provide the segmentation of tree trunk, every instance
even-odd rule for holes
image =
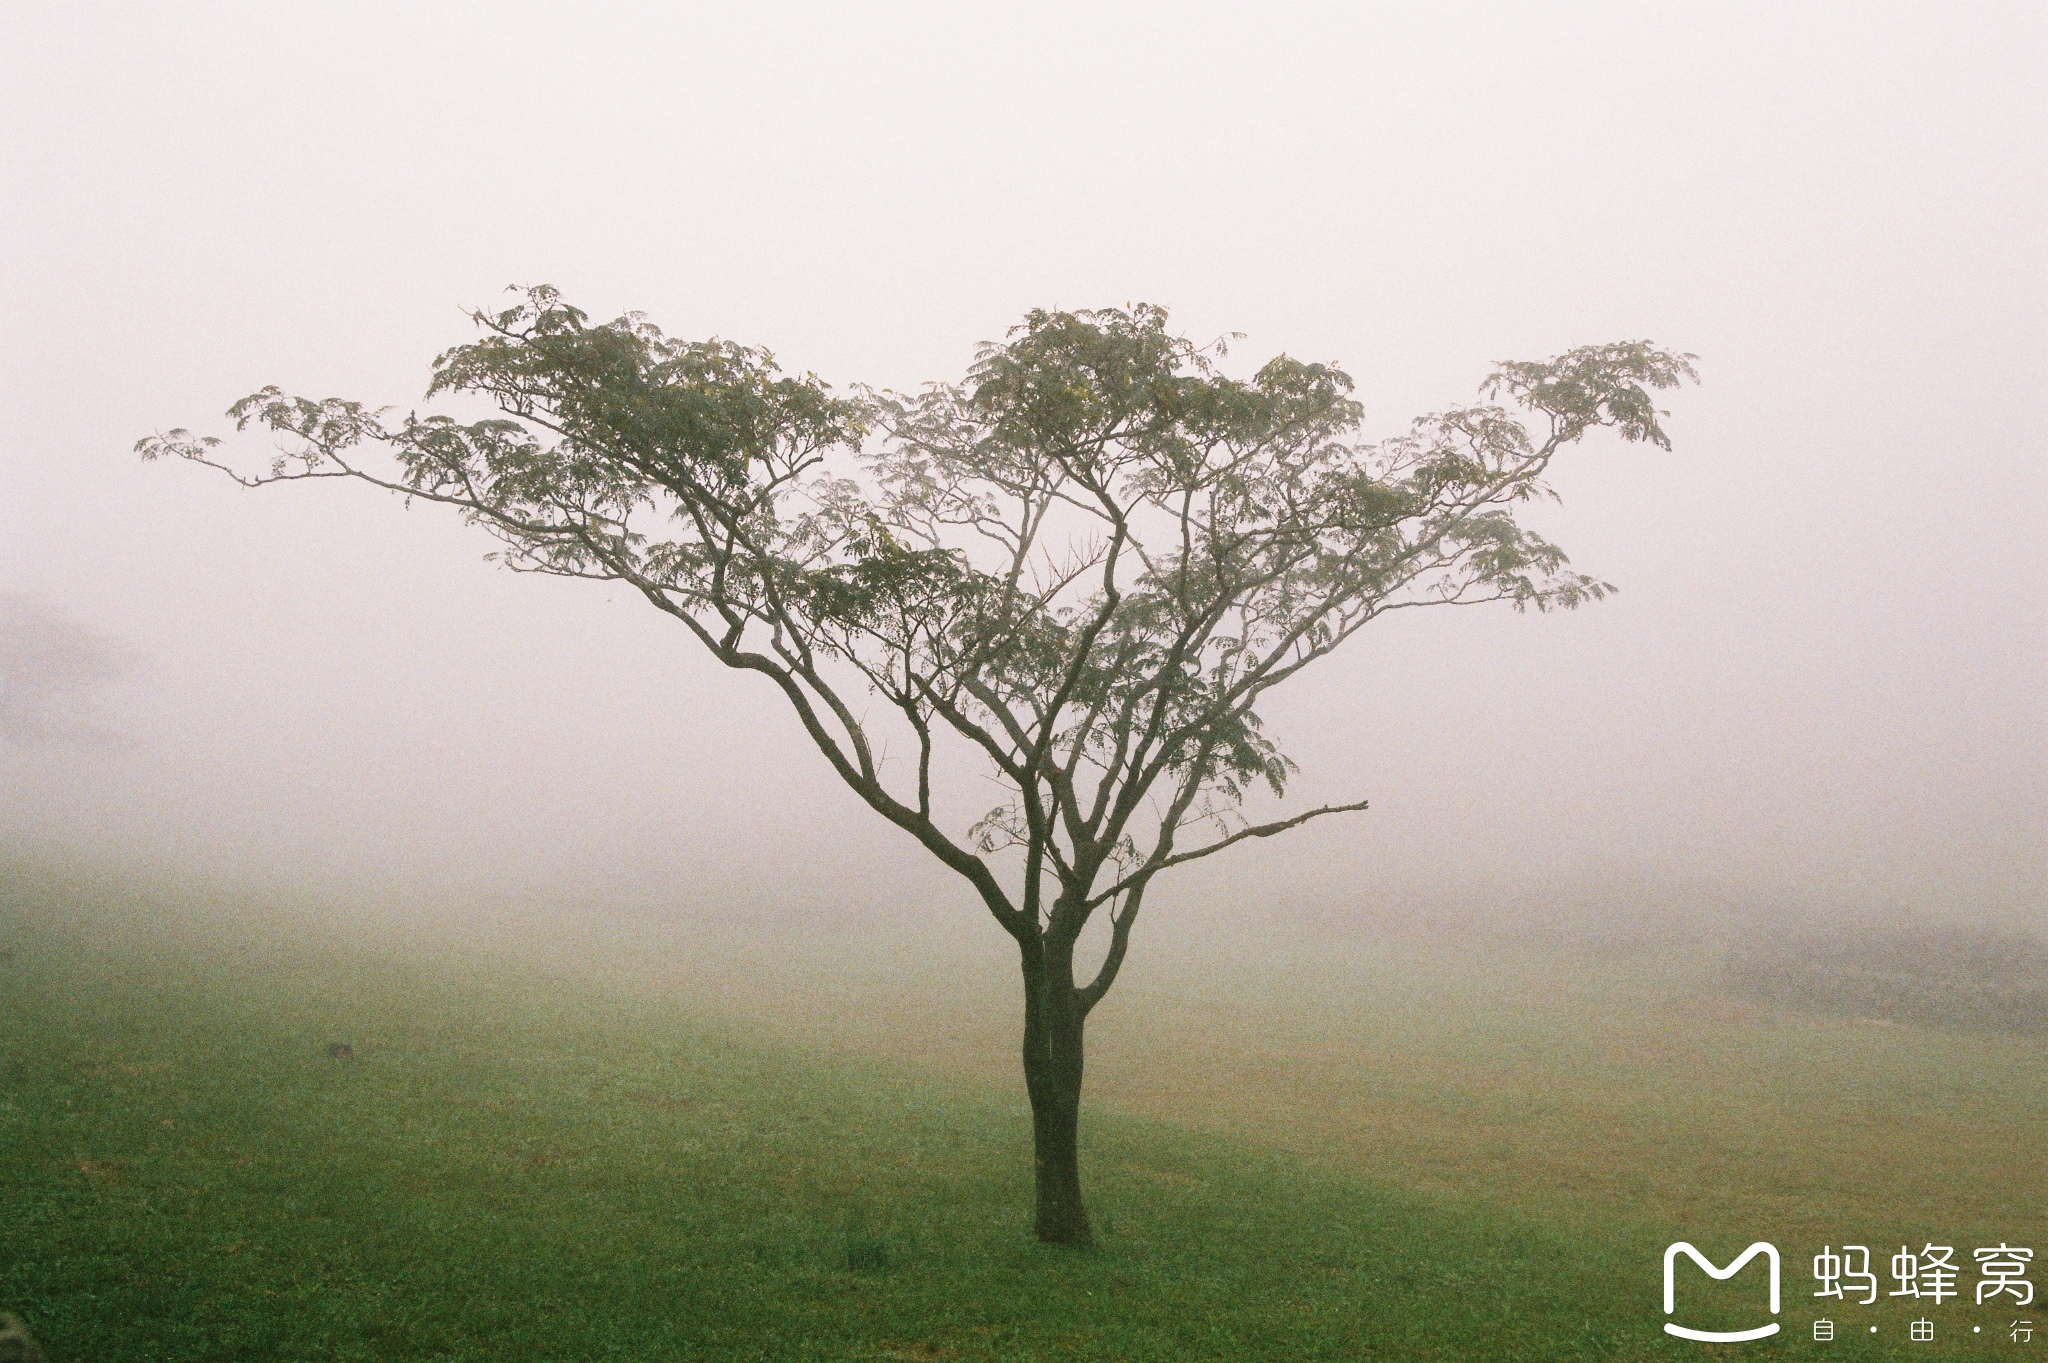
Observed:
[[[1033,1117],[1037,1236],[1044,1243],[1083,1245],[1093,1240],[1080,1188],[1078,1165],[1078,1119],[1083,1070],[1083,1016],[1072,976],[1071,947],[1040,940],[1023,945],[1025,1012],[1023,1063]]]

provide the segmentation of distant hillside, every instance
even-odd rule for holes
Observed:
[[[1843,1015],[2031,1034],[2048,1032],[2048,947],[2033,936],[2002,929],[1950,927],[1887,930],[1848,929],[1826,934],[1807,934],[1736,948],[1726,963],[1731,983],[1754,998]]]

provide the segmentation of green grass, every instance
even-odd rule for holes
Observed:
[[[1049,1250],[1028,1240],[1029,1161],[1024,1114],[1012,1090],[909,1063],[778,1041],[692,1000],[566,982],[557,971],[351,950],[16,876],[0,886],[0,1024],[0,1307],[21,1314],[55,1360],[589,1359],[1523,1359],[1696,1357],[1701,1348],[1660,1336],[1658,1257],[1672,1227],[1637,1217],[1545,1218],[1496,1200],[1447,1199],[1260,1144],[1098,1110],[1086,1122],[1085,1174],[1102,1242],[1091,1251]],[[1904,1312],[1876,1307],[1884,1338],[1771,1344],[1789,1357],[1979,1357],[1987,1347],[1904,1346]],[[1797,1251],[1787,1248],[1787,1331],[1805,1329]],[[1745,1311],[1690,1284],[1700,1324]],[[1718,1259],[1740,1246],[1689,1230]],[[331,1040],[351,1042],[353,1060],[329,1059]]]

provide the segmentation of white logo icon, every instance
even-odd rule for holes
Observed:
[[[1770,1313],[1776,1316],[1780,1309],[1780,1257],[1776,1247],[1766,1242],[1754,1242],[1725,1268],[1718,1268],[1689,1242],[1675,1242],[1664,1252],[1663,1289],[1664,1312],[1669,1315],[1675,1311],[1675,1290],[1674,1271],[1676,1258],[1682,1252],[1710,1277],[1719,1281],[1730,1278],[1761,1253],[1768,1259],[1770,1274]],[[1776,1334],[1781,1326],[1776,1321],[1751,1330],[1718,1332],[1696,1330],[1668,1322],[1663,1327],[1667,1334],[1691,1340],[1710,1342],[1736,1342],[1760,1339]]]

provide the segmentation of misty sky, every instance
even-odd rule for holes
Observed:
[[[0,265],[11,315],[0,345],[0,586],[122,649],[130,664],[94,713],[134,743],[0,742],[0,840],[372,891],[533,894],[666,913],[981,910],[832,779],[766,683],[719,669],[678,629],[614,589],[503,574],[452,514],[333,484],[244,493],[196,468],[138,463],[134,440],[171,425],[226,434],[222,408],[263,383],[402,406],[418,401],[432,355],[471,334],[462,313],[512,284],[550,282],[597,316],[641,309],[672,333],[768,344],[787,367],[900,388],[951,376],[1030,307],[1162,303],[1191,337],[1243,331],[1232,366],[1284,352],[1349,368],[1378,436],[1428,409],[1468,401],[1492,362],[1638,337],[1699,354],[1704,386],[1672,398],[1674,453],[1592,440],[1555,470],[1564,501],[1532,519],[1620,595],[1572,616],[1440,611],[1376,625],[1269,708],[1269,726],[1303,765],[1289,802],[1371,798],[1373,813],[1257,846],[1155,892],[1155,905],[1327,914],[1393,894],[1509,899],[1597,883],[1704,884],[1761,902],[2042,916],[2048,319],[2048,11],[2036,5],[1856,5],[551,7],[11,6],[0,45]]]

